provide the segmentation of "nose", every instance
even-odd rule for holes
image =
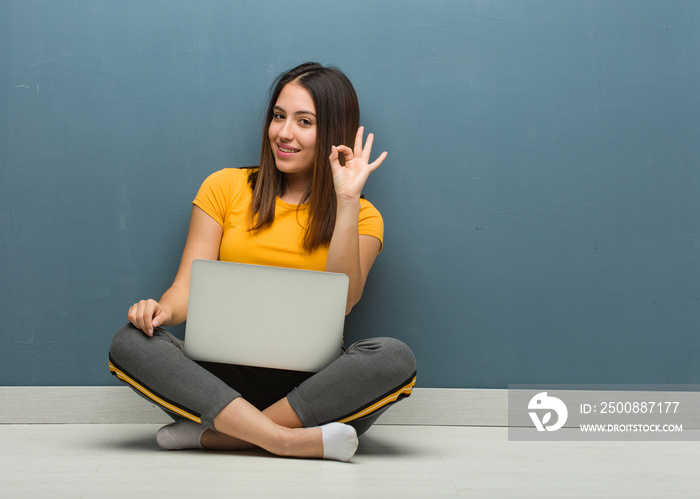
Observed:
[[[285,120],[281,126],[278,132],[278,136],[283,140],[287,141],[291,141],[293,138],[292,124],[289,120]]]

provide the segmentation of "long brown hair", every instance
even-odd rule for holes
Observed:
[[[330,243],[335,224],[337,202],[329,158],[332,145],[346,145],[352,148],[359,125],[360,115],[358,100],[354,89],[348,78],[337,68],[323,66],[317,63],[304,63],[279,76],[271,87],[270,98],[262,134],[261,160],[259,170],[249,173],[249,180],[253,193],[250,209],[251,221],[251,230],[260,229],[274,220],[276,198],[284,194],[286,187],[283,174],[276,168],[275,160],[268,137],[268,130],[273,117],[273,109],[284,86],[290,83],[298,84],[309,92],[313,100],[316,113],[316,146],[311,185],[305,194],[302,203],[308,203],[308,222],[302,244],[305,251],[310,252],[319,247]]]

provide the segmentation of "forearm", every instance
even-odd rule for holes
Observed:
[[[364,276],[361,266],[358,227],[358,221],[360,209],[360,204],[358,199],[357,201],[342,202],[338,203],[335,226],[329,249],[328,257],[326,265],[326,271],[346,274],[349,278],[349,286],[346,313],[348,313],[361,297],[364,286]]]
[[[373,139],[373,135],[369,133],[365,146],[362,145],[364,128],[360,126],[355,137],[354,150],[345,145],[333,146],[329,157],[337,200],[336,222],[329,249],[326,271],[345,273],[349,278],[349,285],[346,315],[361,298],[369,270],[381,248],[381,241],[371,236],[359,236],[360,199],[363,187],[370,173],[376,169],[386,158],[387,153],[383,152],[375,162],[369,163]],[[340,165],[339,154],[344,154],[344,165]]]

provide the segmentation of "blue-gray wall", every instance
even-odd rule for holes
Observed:
[[[274,76],[298,62],[312,60],[339,65],[354,82],[361,100],[364,124],[377,135],[375,151],[389,150],[389,158],[370,180],[365,193],[385,215],[386,241],[362,302],[349,320],[347,336],[392,335],[412,345],[419,361],[419,387],[504,387],[509,383],[700,383],[700,248],[700,1],[621,1],[335,1],[53,0],[6,0],[0,3],[0,385],[101,385],[114,383],[106,368],[106,352],[113,331],[125,320],[127,306],[140,297],[158,297],[174,276],[185,236],[191,201],[201,181],[216,169],[257,163],[263,95]]]

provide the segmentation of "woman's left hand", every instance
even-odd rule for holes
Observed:
[[[384,160],[387,156],[387,151],[383,152],[374,162],[370,163],[370,155],[374,136],[370,133],[363,148],[363,139],[364,127],[360,126],[356,135],[354,149],[344,145],[332,146],[332,150],[329,158],[332,170],[335,189],[338,201],[354,201],[359,200],[363,188],[369,176]],[[344,155],[344,166],[340,164],[339,153]]]

